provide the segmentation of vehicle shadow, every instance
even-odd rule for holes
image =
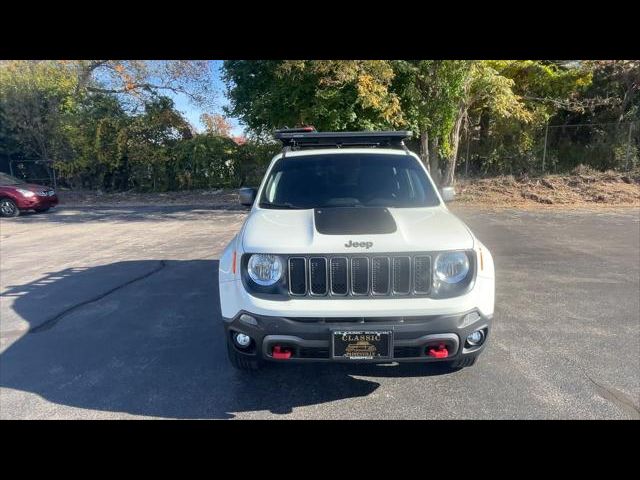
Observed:
[[[231,214],[246,213],[247,209],[239,205],[215,204],[203,204],[201,205],[163,205],[109,206],[69,206],[61,205],[47,212],[24,211],[19,217],[8,219],[2,219],[3,222],[29,223],[85,223],[105,220],[138,222],[151,221],[173,221],[177,220],[186,221],[216,212]]]
[[[437,367],[420,365],[391,366],[328,364],[294,365],[271,365],[254,375],[236,371],[228,364],[219,307],[216,260],[125,261],[96,267],[64,269],[24,285],[9,286],[1,294],[5,307],[29,324],[29,331],[21,332],[3,330],[3,350],[0,356],[0,387],[35,394],[55,404],[105,412],[165,418],[234,418],[238,413],[267,411],[276,414],[290,413],[296,408],[370,395],[380,386],[375,378],[437,375],[445,372]],[[32,418],[35,413],[26,409],[24,397],[3,389],[2,418]],[[72,418],[76,413],[67,410],[59,415]]]

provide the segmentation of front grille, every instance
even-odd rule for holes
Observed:
[[[417,254],[413,255],[331,256],[292,256],[288,258],[289,294],[296,296],[364,297],[414,296],[428,295],[431,290],[432,267],[430,255]]]

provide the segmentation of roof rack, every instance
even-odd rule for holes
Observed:
[[[379,148],[399,148],[408,150],[404,144],[404,140],[412,136],[411,131],[371,131],[349,132],[318,132],[310,126],[305,129],[291,129],[279,130],[274,133],[274,137],[283,143],[283,147],[287,150],[291,150],[323,148],[364,147]]]

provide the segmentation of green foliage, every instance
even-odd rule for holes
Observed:
[[[455,123],[461,103],[464,99],[465,90],[471,71],[471,62],[454,60],[403,60],[394,62],[396,77],[394,84],[394,89],[401,99],[402,109],[409,127],[417,134],[427,132],[430,138],[438,138],[442,156],[448,156],[451,151],[451,133]]]
[[[230,138],[208,134],[203,134],[179,143],[174,151],[175,159],[171,164],[171,168],[175,174],[175,183],[171,185],[171,189],[185,189],[223,187],[235,186],[234,163],[237,157],[238,146]]]
[[[299,61],[277,61],[271,60],[259,61],[231,60],[224,62],[224,78],[229,86],[228,93],[230,104],[227,113],[240,119],[255,132],[262,133],[278,128],[313,124],[318,130],[351,130],[391,128],[400,124],[402,118],[398,97],[389,90],[394,75],[390,61],[331,61],[327,60]]]
[[[640,61],[577,61],[569,62],[525,60],[471,61],[466,60],[226,61],[223,66],[230,104],[227,113],[249,126],[250,140],[229,138],[230,126],[222,115],[203,115],[207,133],[197,135],[162,91],[182,92],[202,103],[212,100],[207,87],[208,67],[207,62],[173,61],[0,61],[0,159],[29,159],[54,160],[60,179],[69,186],[95,189],[160,191],[178,189],[232,187],[258,184],[272,156],[281,149],[269,136],[274,128],[312,124],[320,130],[347,130],[409,128],[417,134],[413,148],[428,148],[433,177],[442,176],[444,183],[453,181],[456,165],[466,160],[468,147],[471,172],[482,174],[540,172],[546,131],[547,135],[546,168],[562,172],[582,163],[598,168],[630,168],[637,163],[640,150]],[[577,129],[573,124],[592,124]]]
[[[67,154],[69,150],[68,140],[64,133],[65,124],[73,117],[77,110],[77,101],[73,95],[77,82],[72,72],[56,62],[32,62],[2,61],[0,65],[0,107],[3,117],[3,135],[12,137],[13,150],[18,150],[26,154],[45,159],[53,158]]]

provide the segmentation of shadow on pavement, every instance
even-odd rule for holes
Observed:
[[[31,211],[22,212],[19,217],[10,219],[3,219],[3,222],[12,222],[20,224],[45,223],[83,223],[103,220],[140,222],[147,221],[161,221],[192,220],[203,215],[209,215],[213,212],[230,213],[246,213],[247,209],[239,205],[208,204],[200,205],[156,205],[134,206],[102,206],[98,207],[84,206],[68,206],[62,205],[47,212],[38,213]]]
[[[227,361],[219,309],[217,278],[218,262],[214,260],[125,261],[97,267],[65,269],[24,285],[9,286],[3,293],[7,306],[30,324],[30,331],[16,338],[0,355],[0,386],[36,394],[56,404],[93,410],[169,418],[233,418],[236,413],[267,411],[277,414],[289,413],[295,408],[369,395],[380,386],[374,377],[438,375],[445,372],[435,366],[414,365],[390,366],[329,364],[306,365],[271,365],[256,374],[246,374],[234,370]],[[5,393],[3,400],[2,417],[29,417],[29,411],[21,413],[22,403]]]

